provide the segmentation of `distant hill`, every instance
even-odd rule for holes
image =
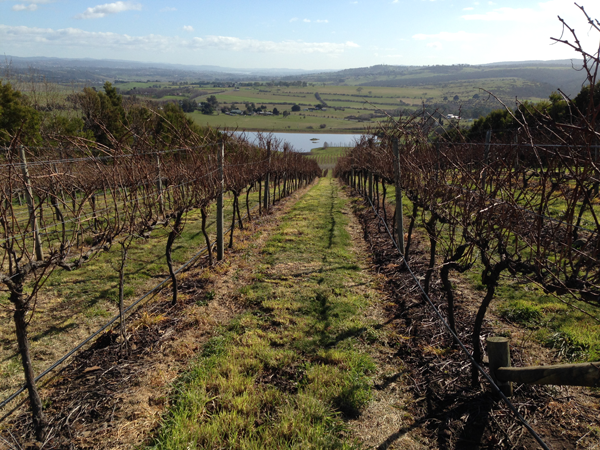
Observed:
[[[347,69],[339,71],[312,71],[285,69],[244,69],[205,65],[189,65],[139,62],[119,60],[103,60],[88,58],[79,59],[5,56],[3,66],[9,67],[12,72],[27,73],[32,70],[52,81],[61,83],[74,82],[97,85],[107,80],[142,81],[267,81],[276,79],[361,86],[406,87],[415,86],[438,86],[468,82],[472,87],[492,86],[495,94],[504,98],[547,98],[551,92],[560,89],[568,95],[573,96],[579,92],[585,79],[582,72],[572,69],[579,62],[570,60],[503,62],[475,66],[469,65],[404,66],[386,65]]]
[[[69,81],[88,83],[101,83],[107,80],[119,79],[128,80],[184,81],[188,80],[227,81],[267,79],[290,76],[299,77],[323,71],[314,71],[279,68],[265,69],[242,69],[230,68],[208,65],[190,65],[140,62],[121,60],[103,60],[88,58],[77,59],[40,57],[19,57],[7,55],[0,65],[8,67],[14,72],[23,73],[32,70],[52,81],[62,82]]]
[[[497,94],[505,96],[535,97],[546,98],[553,91],[560,89],[568,95],[576,95],[580,90],[585,79],[584,73],[574,70],[573,66],[577,67],[577,62],[569,60],[557,60],[555,61],[534,61],[494,63],[476,66],[468,65],[406,66],[379,65],[368,67],[350,69],[324,74],[309,75],[308,78],[316,82],[331,82],[363,86],[383,86],[390,87],[413,86],[428,86],[460,82],[472,82],[476,85],[478,80],[497,80],[501,81],[518,80],[526,81],[526,86],[515,83],[504,83]]]

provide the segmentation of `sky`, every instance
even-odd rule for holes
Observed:
[[[573,40],[571,33],[564,29],[557,16],[561,17],[575,30],[585,49],[592,54],[599,50],[600,32],[591,28],[582,12],[569,0],[534,1],[530,0],[276,0],[171,1],[159,0],[137,0],[102,3],[103,0],[0,0],[0,53],[4,55],[108,59],[199,65],[213,65],[232,68],[281,68],[315,70],[336,70],[384,64],[395,65],[481,64],[495,62],[578,58],[578,54],[566,45],[553,43],[551,37]],[[578,0],[591,17],[600,19],[600,0]]]

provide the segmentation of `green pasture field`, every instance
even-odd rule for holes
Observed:
[[[223,114],[213,115],[204,115],[197,111],[196,112],[188,114],[199,126],[209,126],[215,128],[223,128],[254,131],[278,131],[313,132],[321,132],[325,133],[336,132],[361,133],[366,131],[366,123],[344,120],[340,118],[329,118],[314,116],[302,116],[297,113],[292,113],[289,117],[285,118],[281,114],[278,116],[264,116],[260,115],[248,116],[232,116]],[[320,124],[326,124],[326,128],[320,128]]]

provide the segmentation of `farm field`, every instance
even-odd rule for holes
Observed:
[[[171,85],[164,83],[120,83],[116,85],[124,95],[153,102],[193,100],[199,103],[214,95],[219,105],[215,113],[207,115],[197,111],[188,114],[198,125],[254,131],[296,131],[317,130],[341,132],[358,132],[377,125],[378,121],[387,121],[386,112],[394,114],[393,111],[413,111],[425,105],[434,105],[443,112],[447,111],[457,114],[463,105],[467,105],[475,111],[487,111],[501,106],[485,92],[493,92],[502,98],[509,89],[523,87],[527,83],[522,80],[508,78],[470,81],[459,81],[428,85],[391,87],[324,84],[315,84],[304,86],[268,86],[216,87],[187,84]],[[246,109],[246,104],[253,104],[257,107],[264,106],[267,112],[277,108],[280,116],[230,116],[219,112],[222,107]],[[305,111],[322,103],[327,111]],[[543,99],[533,96],[524,96],[521,100],[538,101]],[[301,111],[291,112],[292,105],[300,105]],[[289,117],[282,117],[284,111],[290,113]],[[465,109],[467,120],[470,109]]]
[[[486,338],[507,339],[517,374],[530,367],[575,363],[569,370],[594,370],[600,354],[600,322],[598,304],[598,191],[595,147],[567,135],[569,145],[560,146],[544,140],[523,142],[522,135],[492,129],[484,142],[431,141],[431,121],[403,115],[392,125],[380,128],[376,140],[364,136],[349,147],[334,147],[329,135],[304,136],[320,147],[304,154],[287,151],[278,135],[260,136],[257,144],[235,133],[189,136],[177,150],[140,150],[125,141],[123,154],[98,155],[85,149],[29,148],[30,164],[25,161],[25,147],[8,151],[3,168],[2,224],[5,254],[2,265],[6,293],[0,299],[0,385],[4,397],[20,386],[23,374],[30,379],[110,318],[140,295],[150,292],[151,297],[120,326],[104,331],[51,379],[39,384],[41,399],[28,389],[31,408],[10,399],[17,413],[0,422],[0,443],[25,448],[45,430],[49,448],[61,448],[74,441],[77,448],[149,447],[154,448],[293,448],[300,445],[318,448],[463,448],[474,443],[502,449],[530,448],[534,438],[574,449],[572,441],[589,449],[600,437],[600,403],[593,383],[553,378],[551,388],[515,380],[512,401],[498,402],[490,378],[498,376]],[[312,96],[327,109],[275,116],[190,113],[195,121],[227,118],[262,125],[272,120],[332,132],[337,122],[374,124],[383,118],[364,113],[349,120],[345,113],[359,114],[364,87],[356,87],[355,94],[330,88]],[[224,258],[213,264],[202,256],[176,279],[170,259],[180,266],[203,247],[204,212],[214,215],[213,201],[226,190],[225,221],[240,227]],[[284,99],[308,98],[313,86],[291,87],[207,90],[195,98],[230,95],[232,109],[251,98],[271,99],[264,109],[283,107]],[[242,226],[233,212],[239,198],[242,212],[248,186],[252,205],[262,202],[257,188],[268,182],[278,202]],[[195,87],[155,86],[168,101],[196,93]],[[392,97],[367,92],[383,108]],[[165,278],[175,289],[150,290]],[[394,184],[403,189],[402,206],[395,199]],[[43,245],[37,241],[37,218],[42,224]],[[39,209],[36,218],[25,200]],[[528,421],[536,431],[523,431]],[[209,218],[210,238],[216,233]],[[533,370],[556,371],[554,366]]]
[[[270,131],[292,132],[355,133],[360,133],[366,130],[365,124],[354,121],[345,120],[338,114],[335,115],[323,113],[319,114],[313,113],[307,113],[305,116],[298,113],[291,113],[288,117],[278,116],[231,116],[223,114],[207,115],[196,112],[188,114],[198,125],[239,130],[271,132]],[[320,127],[323,123],[326,127]],[[269,107],[273,105],[266,105]],[[279,108],[279,106],[273,106]]]
[[[403,316],[402,302],[420,298],[414,291],[394,288],[396,270],[387,262],[375,271],[366,266],[370,252],[361,240],[364,234],[352,211],[363,221],[368,210],[362,200],[349,201],[337,180],[327,177],[284,204],[281,217],[277,211],[267,234],[259,228],[262,219],[242,233],[242,239],[227,256],[227,264],[204,273],[192,271],[183,278],[186,287],[181,310],[142,313],[132,324],[131,343],[136,343],[150,335],[180,335],[156,354],[147,354],[137,362],[117,398],[103,407],[101,416],[87,416],[72,438],[87,445],[139,445],[143,443],[157,449],[178,448],[193,441],[198,448],[227,445],[229,435],[262,448],[284,448],[294,442],[313,443],[320,448],[349,448],[357,442],[373,447],[389,441],[399,448],[439,448],[445,441],[435,429],[415,420],[427,416],[412,385],[414,378],[423,383],[414,355],[424,355],[429,364],[441,365],[454,374],[463,363],[433,328],[426,324],[418,337],[408,338],[411,327],[396,319]],[[519,322],[503,313],[512,298],[505,298],[488,320],[500,333],[509,333],[521,342],[515,347],[519,357],[531,362],[553,361],[552,353],[537,344],[528,322]],[[476,419],[454,429],[453,449],[472,439],[485,427],[485,437],[500,432],[492,422]],[[454,280],[464,301],[458,311],[469,311],[468,299],[482,295],[475,281],[457,276]],[[103,364],[101,349],[91,350],[90,362],[79,361],[65,372],[75,375],[84,368]],[[108,433],[96,423],[112,411],[113,429],[134,423],[136,432]],[[581,390],[571,391],[571,402],[586,402],[591,414],[597,406]],[[342,148],[314,149],[315,156],[339,157],[347,151]],[[427,255],[424,230],[419,228],[415,254]],[[491,412],[497,421],[513,421],[501,405]],[[75,402],[90,386],[79,382],[71,394]],[[110,364],[118,371],[126,371],[131,362],[115,359]],[[129,384],[145,386],[132,403]],[[600,429],[592,420],[592,431],[582,442],[592,441]],[[49,411],[63,411],[67,404],[57,399]],[[64,392],[69,385],[59,381],[55,392]],[[554,434],[549,428],[536,427],[546,437]],[[151,372],[145,367],[160,368],[160,380]],[[369,236],[377,237],[376,222],[368,230]],[[398,436],[397,429],[411,427],[411,432]],[[405,198],[406,217],[410,216],[411,203]],[[103,375],[94,384],[93,390],[101,389]],[[555,404],[557,400],[551,396],[539,401]],[[444,410],[444,417],[453,418],[453,410]],[[479,408],[478,400],[472,400],[471,408]],[[570,437],[582,432],[569,429]],[[131,417],[133,407],[140,412]],[[160,424],[157,432],[149,431]]]

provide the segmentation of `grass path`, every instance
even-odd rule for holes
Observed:
[[[330,178],[324,178],[298,201],[263,248],[259,264],[255,265],[252,282],[240,288],[237,297],[248,307],[247,311],[223,328],[222,334],[208,342],[201,354],[175,386],[172,407],[154,442],[155,449],[229,448],[233,449],[306,448],[324,449],[362,447],[352,424],[366,407],[373,404],[373,378],[378,371],[373,356],[366,351],[366,345],[380,340],[381,328],[368,312],[375,300],[374,279],[364,267],[364,257],[354,248],[348,229],[350,218],[347,200],[339,194],[339,185]]]

